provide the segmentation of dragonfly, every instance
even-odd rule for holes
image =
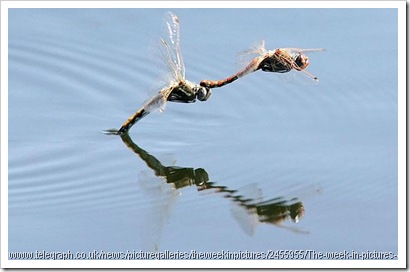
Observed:
[[[194,103],[197,99],[200,101],[207,101],[211,94],[210,88],[195,84],[185,79],[185,68],[180,47],[180,24],[179,19],[173,12],[168,12],[165,17],[166,24],[169,36],[169,42],[162,38],[161,40],[159,56],[164,63],[167,71],[167,86],[162,89],[156,94],[145,102],[138,111],[137,111],[125,121],[119,130],[108,130],[107,133],[116,134],[120,134],[127,133],[133,125],[139,121],[144,117],[155,110],[164,111],[166,103],[167,102]]]
[[[239,55],[244,55],[257,54],[258,56],[252,59],[246,67],[233,75],[221,80],[202,80],[199,85],[208,88],[215,88],[224,86],[250,73],[260,70],[267,72],[284,73],[289,72],[293,70],[302,72],[303,73],[318,83],[319,79],[305,69],[309,66],[309,57],[304,53],[319,51],[323,51],[326,49],[320,48],[307,49],[291,48],[278,48],[270,51],[265,48],[265,42],[263,39],[259,46],[253,49],[247,50],[239,53]]]

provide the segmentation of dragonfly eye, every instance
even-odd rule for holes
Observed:
[[[304,70],[309,64],[309,58],[305,55],[302,53],[301,53],[296,57],[295,62],[297,66],[295,69],[298,70]]]
[[[211,89],[205,87],[199,86],[197,87],[194,88],[194,89],[197,99],[201,101],[206,101],[210,96],[212,92],[211,93]]]

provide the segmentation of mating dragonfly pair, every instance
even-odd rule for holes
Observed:
[[[202,80],[199,84],[195,84],[185,79],[185,69],[180,47],[180,26],[178,17],[169,11],[166,16],[166,23],[169,35],[169,44],[166,40],[161,39],[162,45],[160,54],[170,74],[168,85],[151,98],[144,103],[140,109],[127,119],[119,130],[109,130],[108,133],[117,134],[127,133],[132,126],[148,114],[156,110],[164,111],[166,102],[174,102],[191,103],[197,100],[201,101],[205,101],[211,96],[211,89],[224,86],[250,73],[260,70],[267,72],[285,73],[293,70],[302,72],[315,81],[319,79],[305,70],[309,64],[309,60],[305,53],[315,51],[320,51],[325,50],[320,48],[316,49],[281,48],[270,51],[266,50],[263,41],[258,48],[249,51],[248,53],[257,54],[258,56],[250,61],[246,67],[233,75],[222,80],[213,81],[209,80]]]

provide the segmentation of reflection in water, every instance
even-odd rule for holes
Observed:
[[[151,250],[158,250],[162,228],[165,224],[168,218],[179,192],[179,188],[196,185],[198,191],[210,190],[217,193],[223,194],[224,197],[231,200],[233,205],[231,209],[233,217],[237,220],[241,227],[247,234],[252,235],[257,224],[260,223],[267,223],[301,233],[308,233],[299,229],[285,226],[281,224],[287,219],[291,219],[296,224],[304,214],[304,208],[303,203],[296,198],[288,199],[281,196],[267,200],[262,200],[261,192],[253,183],[237,190],[229,189],[228,187],[209,181],[208,173],[202,168],[193,169],[195,168],[172,166],[164,166],[160,161],[133,142],[129,135],[126,133],[121,135],[123,142],[145,162],[154,172],[156,177],[150,177],[144,170],[139,176],[139,185],[148,193],[159,201],[154,201],[155,208],[150,215],[150,220],[154,220],[153,224],[146,224],[145,227],[148,228],[143,235],[144,239],[150,239]]]

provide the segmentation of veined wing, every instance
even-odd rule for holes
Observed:
[[[265,47],[265,40],[261,40],[249,48],[245,50],[236,53],[236,56],[238,65],[241,65],[246,66],[250,61],[256,57],[261,56],[268,52]],[[242,64],[247,63],[244,65]]]
[[[236,65],[238,73],[239,73],[244,70],[247,70],[244,74],[252,72],[257,69],[257,67],[259,63],[258,58],[262,57],[263,56],[269,52],[265,47],[265,40],[261,40],[253,45],[251,48],[236,53]],[[254,63],[254,65],[251,64]]]
[[[241,187],[237,190],[240,194],[236,199],[239,200],[231,202],[231,207],[230,209],[232,217],[235,219],[243,231],[250,236],[254,235],[257,225],[259,224],[257,212],[256,212],[255,208],[247,208],[246,204],[252,204],[260,202],[263,198],[261,189],[257,185],[256,183],[252,183]],[[241,204],[240,199],[245,200],[246,203]]]
[[[147,199],[145,205],[145,211],[144,216],[141,221],[141,225],[139,229],[143,250],[150,251],[158,251],[160,247],[162,235],[170,217],[177,199],[180,194],[180,192],[174,188],[164,180],[159,177],[145,171],[141,171],[138,175],[138,185],[145,195]]]
[[[157,93],[152,95],[143,105],[151,112],[157,109],[161,112],[165,110],[166,101],[172,90],[171,86],[185,78],[185,69],[180,48],[180,33],[179,20],[177,16],[171,12],[167,12],[165,16],[165,22],[167,27],[168,41],[164,38],[160,39],[159,47],[157,51],[162,65],[165,71],[164,80],[166,85],[164,89]]]
[[[179,34],[180,36],[179,19],[175,14],[169,12],[165,15],[164,19],[166,26],[166,33],[163,34],[159,41],[155,43],[151,52],[153,61],[158,67],[162,71],[162,75],[158,81],[160,83],[151,89],[157,90],[159,86],[163,87],[167,87],[174,83],[177,83],[185,79],[185,69],[180,48],[180,41]],[[156,91],[151,93],[151,97],[155,95]]]
[[[325,48],[313,48],[309,49],[293,48],[280,48],[287,51],[290,53],[301,53],[312,52],[316,52],[325,51]]]
[[[163,89],[155,95],[147,100],[145,102],[143,106],[144,109],[148,112],[152,112],[156,110],[158,110],[162,113],[165,109],[167,99],[170,93],[168,90],[169,89]]]
[[[166,26],[167,26],[169,42],[164,39],[161,40],[162,44],[162,51],[163,59],[168,66],[168,70],[172,72],[172,79],[178,82],[179,81],[185,78],[185,69],[181,51],[180,46],[180,30],[179,19],[176,15],[171,12],[168,12],[165,17]]]

